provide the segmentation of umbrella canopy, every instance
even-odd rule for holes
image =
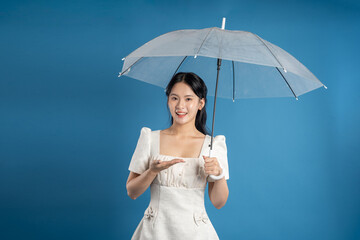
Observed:
[[[324,86],[308,69],[291,55],[279,47],[250,32],[242,31],[234,31],[213,27],[196,30],[179,30],[164,34],[148,42],[125,57],[122,71],[119,76],[125,75],[139,80],[165,88],[172,76],[178,72],[194,72],[204,80],[208,88],[209,95],[214,97],[216,84],[217,59],[222,59],[222,63],[217,92],[218,97],[234,99],[243,98],[286,97],[293,97],[297,99],[300,95],[318,88]]]
[[[326,88],[305,66],[284,50],[252,33],[243,31],[235,31],[225,30],[225,18],[223,18],[222,29],[216,27],[197,30],[180,30],[167,33],[152,40],[140,47],[123,59],[124,63],[122,71],[119,76],[125,75],[139,80],[165,88],[172,77],[178,72],[194,72],[202,78],[207,86],[209,95],[214,97],[214,105],[210,148],[209,157],[212,149],[217,96],[224,98],[232,98],[233,102],[237,98],[289,97],[293,96],[297,100],[298,96],[322,86]],[[220,79],[219,74],[222,63],[223,65]]]

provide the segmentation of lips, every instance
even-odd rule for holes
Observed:
[[[182,117],[186,116],[188,114],[184,112],[176,112],[177,116],[181,118]]]

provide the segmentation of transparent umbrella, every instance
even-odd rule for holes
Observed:
[[[279,47],[261,38],[256,34],[245,31],[239,31],[225,30],[225,19],[223,17],[222,28],[215,27],[195,30],[178,30],[164,34],[146,43],[125,57],[123,67],[118,77],[123,75],[161,87],[165,88],[172,76],[179,72],[194,72],[202,78],[208,87],[209,96],[215,96],[210,149],[212,148],[216,103],[216,97],[232,99],[248,98],[293,97],[297,100],[300,95],[321,87],[327,88],[308,69],[291,55]]]

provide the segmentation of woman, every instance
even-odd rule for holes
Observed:
[[[151,195],[150,204],[146,210],[144,216],[136,229],[132,239],[207,239],[219,239],[217,234],[207,215],[204,205],[204,193],[207,182],[209,182],[208,189],[209,197],[213,205],[219,209],[225,205],[229,193],[226,181],[229,177],[225,136],[219,135],[213,139],[213,148],[211,152],[211,157],[208,157],[211,138],[205,129],[207,116],[205,107],[206,103],[207,87],[201,78],[193,73],[177,73],[171,80],[166,88],[167,102],[168,108],[171,114],[171,126],[167,129],[153,131],[149,128],[143,127],[134,153],[131,160],[129,168],[130,172],[126,186],[129,196],[133,199],[137,199],[150,185]]]

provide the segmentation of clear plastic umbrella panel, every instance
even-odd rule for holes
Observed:
[[[132,78],[165,88],[172,76],[178,72],[194,72],[202,78],[208,87],[208,95],[215,96],[213,118],[213,127],[216,104],[216,97],[234,99],[247,98],[290,97],[298,98],[299,96],[322,86],[326,88],[308,69],[291,55],[279,47],[250,32],[225,30],[223,18],[223,28],[214,27],[196,30],[179,30],[164,34],[148,42],[125,57],[122,71],[119,76],[125,75]]]
[[[324,86],[305,66],[284,50],[252,33],[243,31],[232,31],[214,27],[197,30],[181,30],[167,33],[152,40],[134,51],[125,58],[122,71],[119,75],[124,75],[165,88],[168,82],[176,72],[194,72],[202,78],[207,85],[210,96],[214,96],[216,83],[217,59],[222,59],[222,63],[217,93],[218,97],[235,99],[242,98],[287,97],[298,97],[305,93]]]

